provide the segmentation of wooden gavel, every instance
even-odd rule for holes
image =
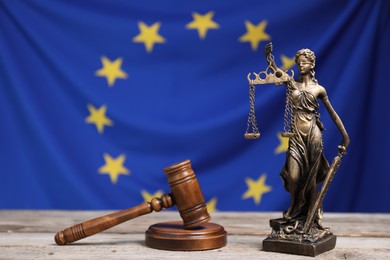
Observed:
[[[165,194],[160,198],[153,198],[150,202],[146,202],[134,207],[80,223],[59,232],[55,236],[55,242],[59,245],[65,245],[108,229],[131,219],[150,213],[154,211],[158,212],[163,208],[172,208],[175,204],[183,220],[183,229],[192,229],[208,222],[211,218],[207,211],[206,204],[202,193],[194,172],[191,167],[191,161],[187,160],[163,169],[168,179],[171,193]]]

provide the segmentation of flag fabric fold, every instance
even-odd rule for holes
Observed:
[[[280,68],[297,72],[293,56],[299,49],[309,48],[316,53],[316,79],[326,88],[330,101],[343,122],[351,138],[351,143],[324,201],[324,211],[367,212],[390,212],[390,172],[388,148],[390,144],[390,117],[388,111],[389,90],[386,69],[390,60],[390,3],[386,1],[279,1],[146,1],[116,1],[36,0],[26,1],[2,0],[0,4],[0,160],[0,209],[114,209],[127,208],[170,191],[162,168],[187,159],[191,160],[210,211],[280,211],[288,208],[289,198],[279,175],[284,163],[288,140],[282,137],[286,90],[284,86],[264,85],[256,86],[255,111],[261,137],[257,140],[243,139],[249,112],[249,98],[248,73],[264,71],[268,65],[264,55],[264,46],[273,41],[275,61]],[[325,155],[329,161],[335,156],[342,137],[320,100],[321,121],[325,124],[324,139]]]

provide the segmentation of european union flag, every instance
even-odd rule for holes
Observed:
[[[284,70],[296,70],[294,55],[299,49],[310,48],[317,56],[315,71],[319,83],[326,88],[330,101],[343,122],[352,141],[324,201],[324,211],[373,212],[390,212],[390,170],[389,157],[390,139],[389,92],[387,70],[390,59],[390,2],[385,0],[327,1],[205,1],[148,1],[2,0],[0,4],[0,177],[0,209],[121,209],[131,207],[169,190],[162,168],[190,158],[210,211],[280,211],[288,208],[289,198],[279,175],[285,162],[288,140],[282,136],[286,88],[264,85],[256,87],[255,111],[261,136],[257,141],[243,139],[249,111],[247,73],[263,71],[267,66],[263,48],[268,42],[273,41],[275,62]],[[325,155],[330,162],[335,155],[342,136],[322,104],[319,111],[325,126],[324,137]]]

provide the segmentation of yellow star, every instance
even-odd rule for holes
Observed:
[[[122,62],[122,58],[118,58],[114,61],[110,61],[107,57],[103,56],[101,59],[103,66],[101,69],[96,71],[95,75],[98,76],[102,77],[106,77],[108,85],[111,87],[114,85],[117,78],[124,79],[128,78],[127,77],[127,73],[122,70],[121,69]]]
[[[113,123],[107,116],[106,118],[106,113],[107,107],[104,105],[99,108],[95,108],[93,105],[89,104],[87,106],[90,113],[90,115],[85,119],[86,123],[90,123],[95,124],[97,129],[100,134],[103,133],[105,125],[110,126],[114,125],[113,124]]]
[[[208,30],[211,29],[217,29],[219,28],[219,24],[213,21],[212,19],[214,15],[214,12],[210,11],[204,15],[202,15],[196,12],[192,14],[194,20],[186,25],[187,30],[188,29],[197,29],[198,31],[199,36],[201,39],[205,39]]]
[[[279,146],[275,149],[275,154],[279,154],[288,150],[289,144],[289,138],[287,137],[283,137],[282,138],[281,133],[280,134],[279,132],[277,136],[280,142]]]
[[[251,197],[255,200],[255,204],[260,204],[262,195],[265,193],[272,191],[272,187],[265,184],[266,176],[266,174],[262,174],[257,181],[255,181],[250,178],[246,178],[245,181],[248,187],[248,190],[242,195],[242,199],[246,199]]]
[[[291,68],[295,65],[295,57],[291,58],[288,57],[284,55],[281,55],[281,59],[283,64],[281,68],[281,69],[285,71]]]
[[[217,211],[216,207],[217,201],[218,199],[215,197],[214,197],[206,204],[207,206],[207,211],[210,213],[216,212]]]
[[[250,42],[252,50],[256,51],[261,40],[262,41],[271,39],[270,35],[269,35],[264,31],[266,26],[267,26],[267,20],[263,20],[262,22],[257,25],[255,25],[248,21],[245,22],[245,27],[246,25],[247,32],[239,38],[240,43],[241,42]]]
[[[156,198],[161,198],[161,197],[163,194],[164,193],[160,190],[157,191],[153,194],[151,194],[144,190],[141,191],[142,197],[143,197],[145,202],[150,202],[153,198],[158,197]]]
[[[165,42],[165,38],[158,34],[158,31],[160,27],[160,22],[157,22],[150,26],[149,26],[142,22],[139,22],[138,25],[140,32],[138,35],[133,38],[133,42],[144,43],[147,52],[151,52],[155,43],[163,43]]]
[[[125,167],[123,165],[126,158],[123,154],[117,157],[118,158],[113,158],[108,154],[104,154],[105,165],[104,165],[97,170],[101,174],[108,174],[110,177],[111,182],[116,185],[119,175],[130,175],[129,170]]]

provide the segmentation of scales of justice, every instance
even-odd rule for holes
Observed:
[[[299,79],[294,79],[294,72],[283,71],[276,66],[272,52],[273,46],[271,42],[265,46],[265,54],[268,64],[266,70],[258,73],[249,73],[247,77],[249,85],[249,97],[250,107],[246,131],[244,135],[245,139],[256,139],[260,137],[255,114],[255,89],[256,85],[273,84],[277,86],[286,85],[286,98],[284,118],[284,132],[280,135],[289,138],[289,146],[286,155],[286,161],[280,174],[286,190],[291,195],[289,208],[283,212],[283,218],[270,219],[271,233],[263,242],[263,250],[268,251],[302,255],[314,256],[334,248],[336,243],[336,237],[329,229],[322,226],[322,202],[340,164],[342,156],[346,154],[346,149],[350,141],[342,122],[329,101],[325,88],[319,85],[314,73],[315,61],[315,53],[308,49],[299,50],[295,56],[295,60],[300,74]],[[343,138],[341,143],[338,147],[338,152],[330,166],[323,153],[323,144],[322,133],[324,129],[318,111],[320,99],[333,121],[340,131]]]

